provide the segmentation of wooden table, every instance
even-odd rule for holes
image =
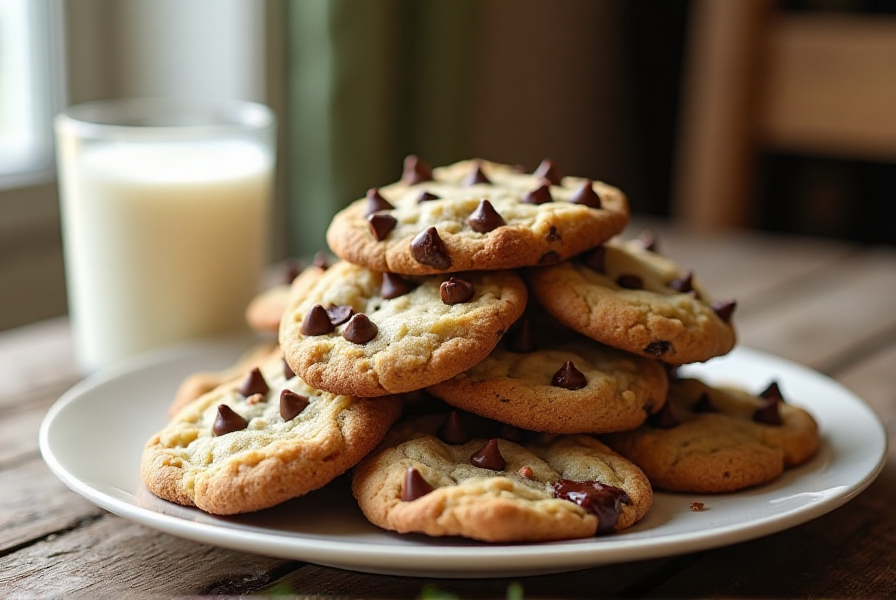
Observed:
[[[883,597],[896,595],[896,463],[892,458],[876,482],[848,504],[804,525],[759,539],[709,551],[546,576],[479,580],[436,580],[364,574],[211,547],[167,535],[107,513],[67,489],[50,472],[39,455],[37,431],[51,403],[80,378],[73,364],[68,321],[59,319],[0,333],[0,597],[162,598],[198,595],[245,595],[290,590],[292,594],[414,599],[430,587],[462,597],[505,597],[509,583],[519,581],[526,598],[663,597]],[[717,296],[734,296],[739,302],[736,318],[741,344],[793,359],[837,379],[865,399],[879,414],[891,435],[896,431],[896,251],[892,248],[868,248],[823,241],[752,234],[692,235],[660,223],[662,251],[695,272]]]

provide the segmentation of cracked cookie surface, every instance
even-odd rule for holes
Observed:
[[[436,414],[398,423],[376,451],[364,459],[353,472],[352,489],[366,518],[379,527],[403,533],[417,532],[433,536],[457,535],[488,542],[520,542],[583,538],[624,529],[641,519],[651,506],[653,497],[649,482],[639,469],[590,436],[563,436],[541,435],[519,443],[496,438],[487,426],[469,428],[470,439],[456,444],[441,440],[438,433],[447,416]],[[598,492],[583,503],[592,510],[557,495],[563,485],[581,484]],[[492,441],[504,465],[475,466],[470,459]],[[473,416],[467,414],[464,427],[468,427]]]
[[[205,394],[182,408],[169,423],[148,441],[143,451],[141,473],[145,485],[154,495],[178,504],[197,507],[212,514],[227,515],[264,509],[321,487],[350,468],[379,443],[401,411],[401,399],[396,396],[368,399],[336,395],[316,390],[284,370],[283,359],[278,355],[258,369],[268,390],[255,387],[240,393],[240,386],[225,385]],[[284,408],[283,393],[289,398]]]
[[[310,384],[325,390],[359,396],[373,396],[413,391],[452,377],[484,359],[526,307],[527,291],[521,277],[512,271],[480,271],[448,276],[426,276],[397,279],[341,260],[329,268],[313,286],[292,298],[280,328],[280,345],[290,366]],[[352,315],[349,320],[331,327],[324,321],[318,333],[304,333],[315,312],[341,306]],[[351,336],[352,322],[364,316],[364,332],[371,338]],[[392,284],[389,293],[384,293],[384,285]],[[457,292],[443,292],[446,287]]]
[[[684,271],[673,261],[646,248],[638,241],[612,241],[579,257],[553,266],[530,269],[527,274],[533,295],[550,313],[567,326],[591,338],[616,348],[672,364],[700,362],[725,354],[735,346],[736,335],[731,319],[732,303],[713,301],[697,279]]]
[[[422,274],[474,270],[497,270],[552,263],[574,255],[603,242],[623,230],[628,221],[629,210],[626,198],[620,190],[602,182],[572,177],[554,178],[536,198],[527,195],[545,186],[545,178],[509,166],[482,160],[468,160],[432,170],[430,178],[414,183],[404,180],[376,190],[386,204],[379,203],[380,210],[375,212],[378,225],[375,229],[367,218],[373,207],[368,199],[357,200],[334,216],[327,235],[328,244],[336,256],[374,270],[408,274]],[[432,253],[415,253],[414,246],[418,236],[433,230],[440,243],[440,260],[432,261]],[[587,184],[591,203],[599,208],[571,201]],[[466,182],[477,169],[486,179],[479,183]],[[418,201],[425,192],[435,198]],[[483,199],[488,201],[488,207],[481,207]]]
[[[613,349],[588,339],[581,339],[572,342],[540,344],[538,349],[527,352],[510,350],[504,342],[484,360],[462,374],[428,388],[429,392],[458,408],[529,430],[556,433],[595,433],[632,429],[640,425],[648,415],[660,409],[665,402],[668,384],[665,369],[655,361]],[[575,369],[577,380],[571,383],[569,374],[564,381],[564,369]]]
[[[755,396],[743,390],[714,387],[695,379],[671,381],[667,407],[669,415],[658,414],[654,425],[647,424],[633,431],[608,434],[601,437],[609,446],[642,468],[654,486],[671,491],[716,493],[733,491],[769,482],[780,476],[784,469],[802,464],[814,455],[819,445],[818,426],[809,413],[800,408],[784,402],[775,393],[766,398]]]

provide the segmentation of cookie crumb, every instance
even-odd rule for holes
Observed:
[[[700,502],[692,502],[690,506],[690,510],[696,512],[700,512],[705,510],[705,506],[704,503]]]

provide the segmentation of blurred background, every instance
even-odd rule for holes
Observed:
[[[413,152],[435,166],[474,156],[534,168],[542,158],[551,157],[565,174],[604,180],[625,190],[634,213],[672,220],[684,227],[706,230],[740,228],[842,239],[861,244],[896,244],[896,2],[885,0],[190,0],[0,0],[0,331],[67,312],[52,144],[52,117],[64,106],[101,98],[152,96],[242,98],[272,105],[280,121],[278,181],[269,249],[271,260],[310,255],[324,247],[324,232],[332,214],[373,187],[399,179],[403,156]]]

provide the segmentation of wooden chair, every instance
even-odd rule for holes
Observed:
[[[703,229],[752,226],[757,212],[753,206],[757,156],[764,150],[780,150],[797,154],[896,162],[896,16],[781,11],[773,0],[694,0],[688,34],[679,139],[670,214],[691,227]]]

